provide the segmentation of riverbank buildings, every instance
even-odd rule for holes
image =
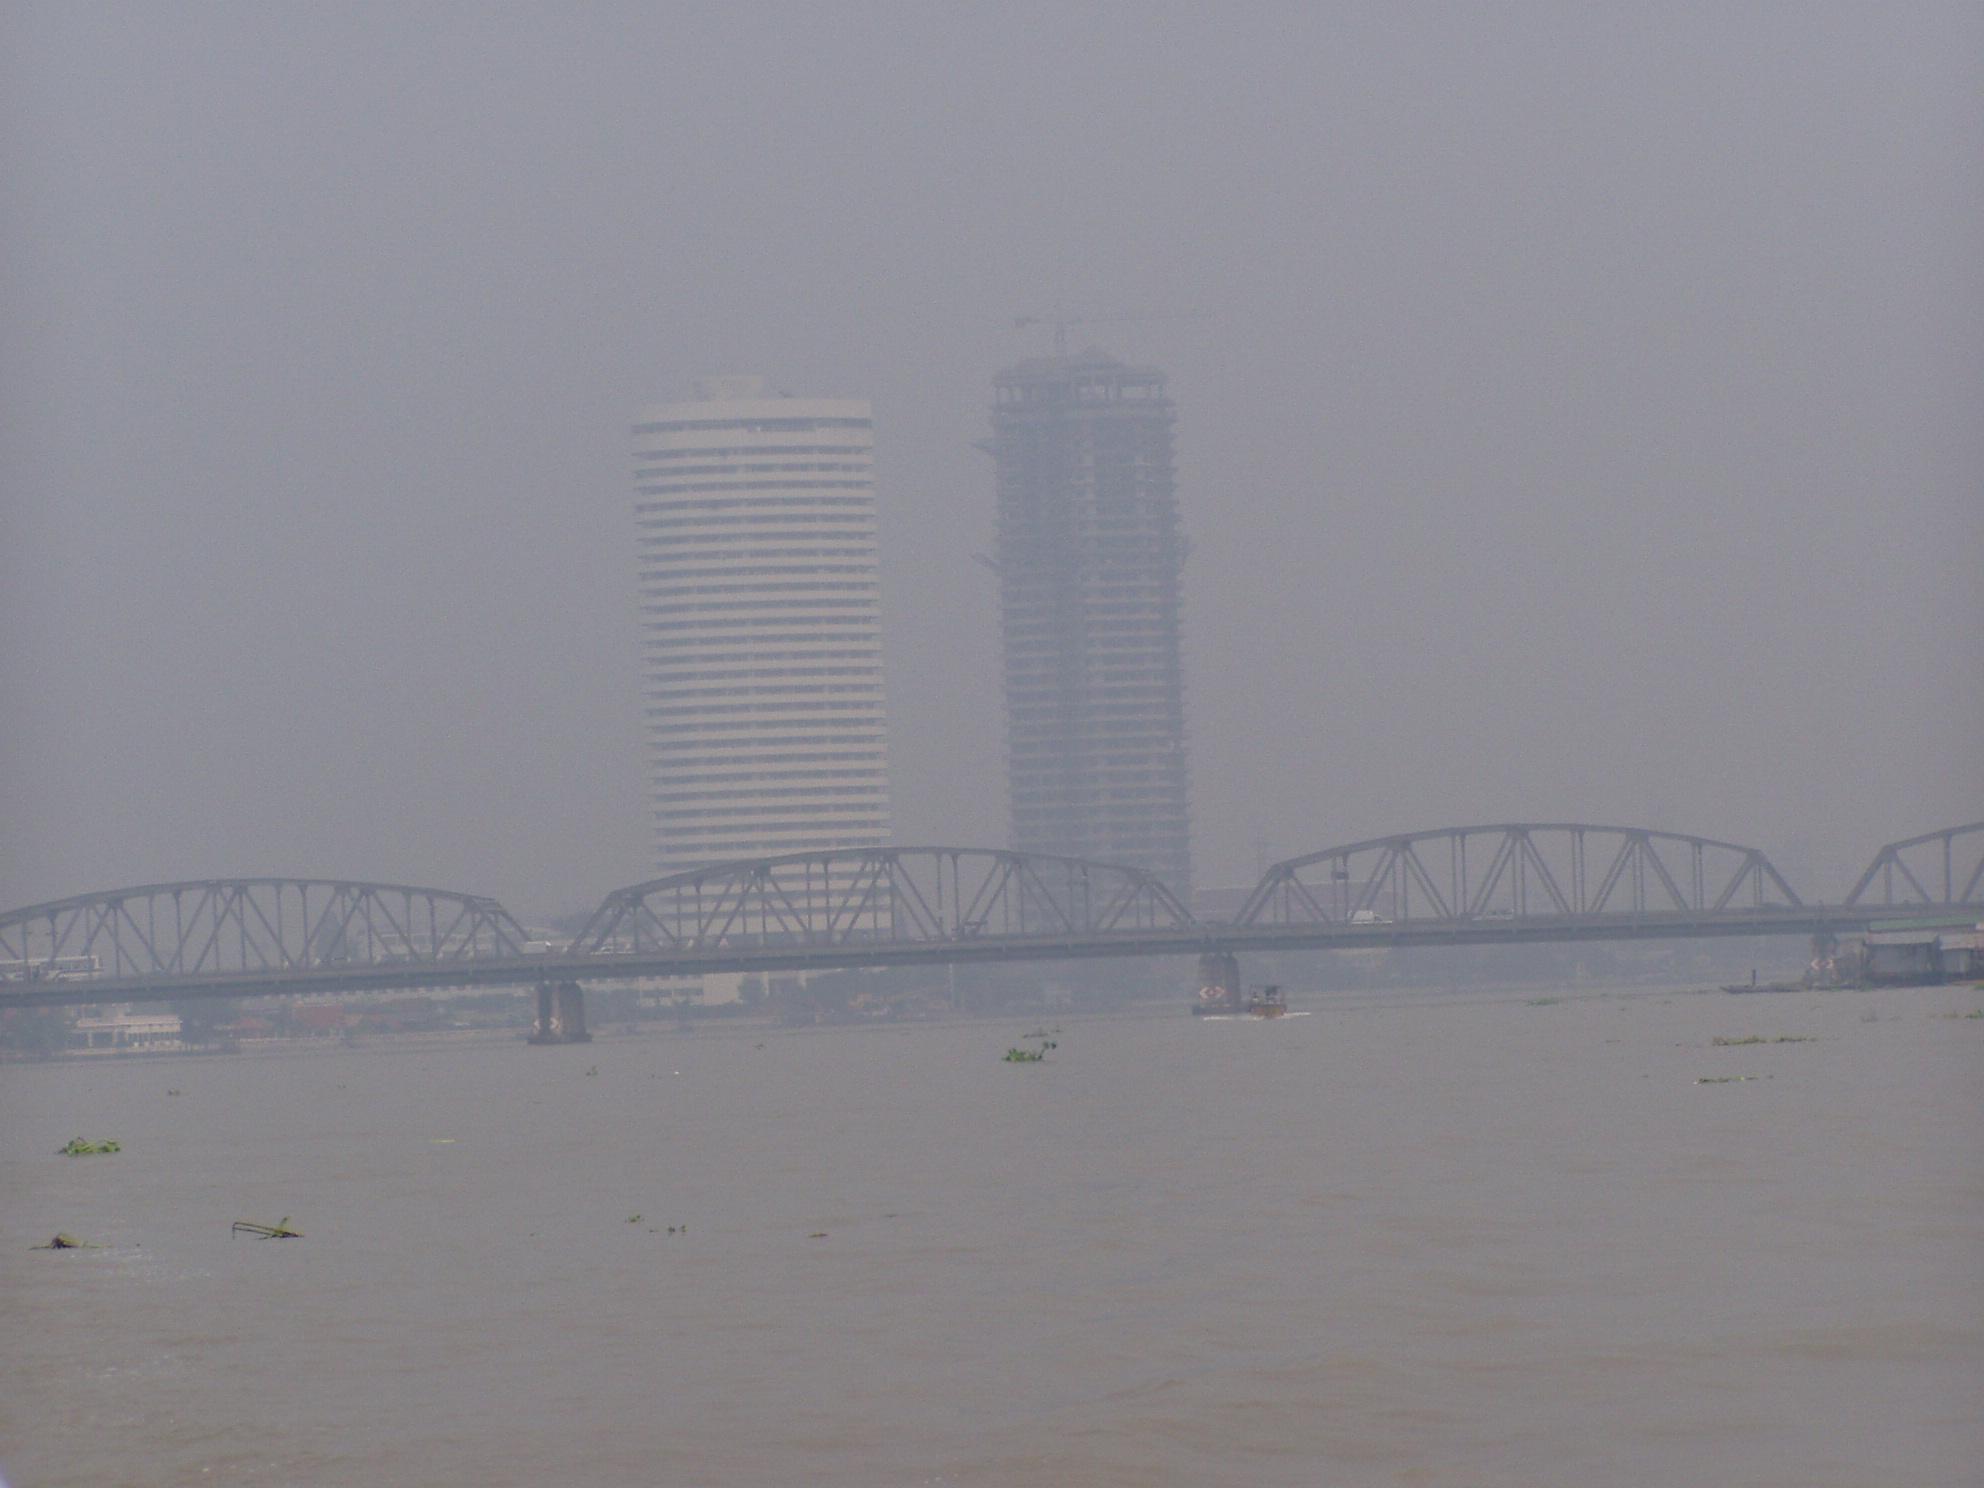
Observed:
[[[661,875],[732,859],[887,843],[890,827],[880,621],[871,406],[866,400],[765,397],[760,377],[728,376],[700,380],[693,400],[655,407],[639,415],[633,427],[646,749],[653,861]]]
[[[1182,557],[1171,444],[1174,409],[1161,371],[1128,365],[1094,348],[1075,355],[1029,359],[996,375],[990,449],[997,467],[996,553],[1002,631],[1011,846],[1019,849],[1104,860],[1144,868],[1188,896],[1192,878],[1181,651]]]

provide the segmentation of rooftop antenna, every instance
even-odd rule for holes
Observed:
[[[1056,358],[1065,360],[1067,356],[1067,333],[1071,327],[1082,325],[1099,325],[1132,322],[1214,318],[1227,312],[1220,311],[1182,311],[1102,316],[1068,315],[1057,306],[1052,313],[1020,315],[1013,317],[1014,328],[1022,329],[1037,325],[1053,325]]]

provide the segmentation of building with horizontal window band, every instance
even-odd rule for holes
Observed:
[[[720,861],[887,843],[890,831],[870,404],[864,400],[765,398],[760,377],[726,376],[699,380],[695,400],[656,407],[638,416],[633,432],[650,823],[656,872],[667,874]]]

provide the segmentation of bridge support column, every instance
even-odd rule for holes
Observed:
[[[586,1026],[584,994],[581,985],[574,981],[563,983],[559,988],[559,1024],[564,1041],[568,1043],[583,1043],[592,1041]]]
[[[583,988],[575,980],[560,983],[540,983],[537,988],[538,1011],[535,1025],[528,1042],[535,1044],[590,1043],[591,1036],[585,1025]]]
[[[1821,988],[1834,988],[1848,984],[1849,976],[1857,982],[1860,965],[1858,956],[1841,957],[1838,939],[1828,931],[1822,930],[1813,934],[1811,941],[1812,954],[1804,980],[1807,986]]]
[[[1246,1003],[1237,956],[1228,951],[1206,951],[1199,956],[1200,989],[1194,1011],[1200,1013],[1231,1013],[1245,1011]]]

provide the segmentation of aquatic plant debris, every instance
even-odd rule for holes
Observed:
[[[1045,1062],[1047,1051],[1058,1047],[1057,1043],[1037,1031],[1022,1037],[1040,1040],[1039,1049],[1031,1050],[1016,1046],[1009,1048],[1003,1057],[1005,1062],[1024,1063]]]
[[[1753,1035],[1741,1038],[1733,1038],[1721,1036],[1714,1037],[1711,1042],[1714,1047],[1736,1047],[1750,1045],[1780,1044],[1818,1041],[1814,1036],[1781,1036],[1774,1039]]]
[[[121,1151],[121,1145],[118,1141],[109,1139],[93,1142],[80,1137],[72,1139],[58,1154],[72,1157],[88,1155],[102,1155],[113,1154]]]
[[[274,1225],[266,1225],[254,1222],[237,1221],[232,1225],[231,1234],[247,1234],[266,1239],[303,1238],[302,1234],[289,1228],[289,1217],[285,1216]]]
[[[104,1248],[99,1245],[81,1240],[64,1232],[59,1232],[48,1243],[31,1248],[43,1250],[52,1250],[86,1248]]]
[[[1753,1075],[1736,1076],[1700,1077],[1693,1082],[1698,1085],[1721,1083],[1730,1083],[1755,1080],[1768,1077]]]

